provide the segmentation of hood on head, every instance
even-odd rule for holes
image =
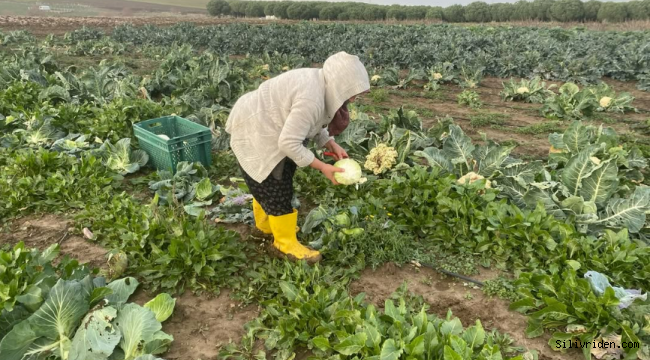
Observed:
[[[357,56],[351,55],[344,52],[340,52],[331,56],[325,61],[322,69],[326,85],[325,94],[325,104],[327,115],[331,121],[337,111],[344,103],[352,97],[370,89],[370,83],[368,74],[365,67],[361,62]]]

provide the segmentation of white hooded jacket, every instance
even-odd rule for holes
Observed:
[[[226,124],[226,130],[231,136],[230,145],[244,171],[257,182],[263,182],[270,174],[276,165],[286,157],[291,158],[300,168],[310,165],[316,156],[303,145],[304,139],[313,139],[320,148],[331,139],[326,128],[336,113],[346,100],[370,89],[367,71],[357,56],[350,55],[344,52],[340,52],[326,59],[322,69],[298,69],[287,72],[262,83],[258,89],[243,96],[235,103]]]

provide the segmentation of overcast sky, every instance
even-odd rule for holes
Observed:
[[[376,4],[381,5],[390,5],[394,4],[407,5],[416,5],[439,6],[445,7],[447,6],[457,4],[466,5],[470,3],[479,0],[440,0],[436,1],[428,0],[337,0],[340,1],[353,1]],[[502,3],[506,2],[513,3],[518,0],[481,0],[487,3]],[[612,1],[621,2],[627,0],[604,0],[607,1]]]

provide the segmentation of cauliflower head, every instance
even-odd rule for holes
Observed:
[[[442,78],[442,74],[440,73],[436,73],[438,72],[434,73],[433,74],[433,79],[436,80],[440,80]]]
[[[396,164],[396,160],[398,155],[396,150],[392,147],[390,147],[385,144],[380,144],[373,148],[367,156],[364,166],[365,169],[371,171],[376,175],[378,175],[393,167],[392,166]]]
[[[609,97],[605,96],[600,99],[599,103],[601,107],[606,108],[610,106],[612,99],[613,98]]]
[[[457,183],[462,185],[465,184],[470,184],[476,181],[484,179],[484,177],[474,172],[469,172],[457,180]],[[486,180],[485,184],[485,188],[491,188],[491,182],[490,180]]]
[[[517,94],[525,94],[530,92],[528,87],[520,87],[516,90]]]

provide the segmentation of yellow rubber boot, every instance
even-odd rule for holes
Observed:
[[[269,216],[265,213],[263,209],[257,200],[253,198],[253,211],[256,228],[260,233],[259,236],[271,236],[272,232],[269,221]]]
[[[314,263],[320,261],[322,257],[318,251],[306,247],[299,242],[296,236],[297,220],[298,214],[296,209],[290,214],[279,216],[269,216],[269,220],[274,238],[273,247],[283,255],[292,260],[305,260],[309,263]]]

